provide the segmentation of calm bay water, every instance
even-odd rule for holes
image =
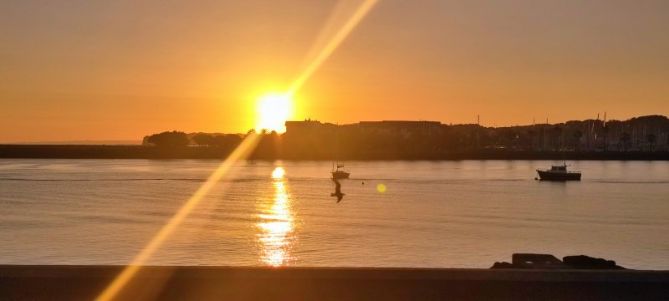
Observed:
[[[290,265],[301,266],[490,267],[495,261],[508,260],[513,252],[542,252],[559,256],[582,254],[613,259],[625,267],[645,269],[669,269],[669,162],[578,161],[569,163],[584,173],[582,182],[556,183],[534,181],[535,169],[548,167],[552,161],[346,162],[352,179],[343,181],[344,200],[338,204],[330,194],[335,188],[329,177],[331,162],[285,162],[244,162],[234,166],[228,178],[217,184],[148,263],[162,265]],[[174,160],[11,160],[0,161],[0,264],[126,264],[192,194],[218,165],[218,161]]]

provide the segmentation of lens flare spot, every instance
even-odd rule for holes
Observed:
[[[379,193],[385,193],[387,189],[386,185],[382,183],[378,183],[380,184],[377,184],[376,188]]]

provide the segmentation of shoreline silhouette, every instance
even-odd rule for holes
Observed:
[[[296,121],[286,121],[286,133],[261,132],[259,143],[250,156],[253,160],[332,160],[336,158],[343,160],[575,160],[669,160],[669,120],[666,116],[653,115],[638,117],[623,121],[593,119],[553,124],[538,124],[508,127],[485,127],[478,124],[449,125],[434,121],[362,121],[358,123],[339,125],[312,120]],[[188,133],[177,131],[168,131],[145,136],[141,145],[108,145],[26,144],[0,144],[0,158],[121,159],[217,159],[224,158],[234,150],[244,138],[245,134],[201,133]]]

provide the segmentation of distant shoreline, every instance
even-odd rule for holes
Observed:
[[[0,144],[0,158],[7,159],[223,159],[231,152],[232,148],[202,147],[164,148],[140,145],[38,145]],[[388,154],[372,152],[343,155],[336,159],[353,161],[358,160],[372,161],[387,160],[405,160],[409,161],[428,160],[572,160],[623,160],[646,161],[669,161],[669,151],[646,152],[636,151],[625,152],[621,151],[560,152],[554,151],[521,151],[498,149],[484,149],[478,150],[426,154]],[[256,153],[252,154],[249,159],[258,160],[324,161],[334,160],[333,156],[313,155],[303,155],[297,156],[278,154]]]

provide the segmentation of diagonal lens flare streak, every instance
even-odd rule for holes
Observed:
[[[119,292],[133,277],[138,272],[140,268],[153,254],[172,233],[200,202],[205,195],[222,179],[236,162],[246,159],[253,150],[259,141],[259,134],[250,133],[242,142],[217,168],[198,189],[179,209],[172,217],[149,242],[132,261],[105,289],[96,299],[101,301],[108,300],[112,300]]]
[[[96,299],[100,301],[113,300],[132,279],[146,262],[201,201],[204,196],[224,177],[236,162],[246,159],[258,144],[261,137],[257,134],[249,134],[242,142],[217,168],[198,189],[179,209],[140,252],[102,292]],[[380,0],[364,0],[342,27],[338,30],[300,74],[289,87],[287,95],[294,95],[322,64],[336,49]]]
[[[360,4],[352,15],[336,33],[332,37],[318,53],[313,60],[309,63],[301,74],[294,80],[290,86],[287,94],[292,95],[296,93],[313,74],[322,64],[326,60],[365,17],[378,2],[380,0],[366,0]]]

